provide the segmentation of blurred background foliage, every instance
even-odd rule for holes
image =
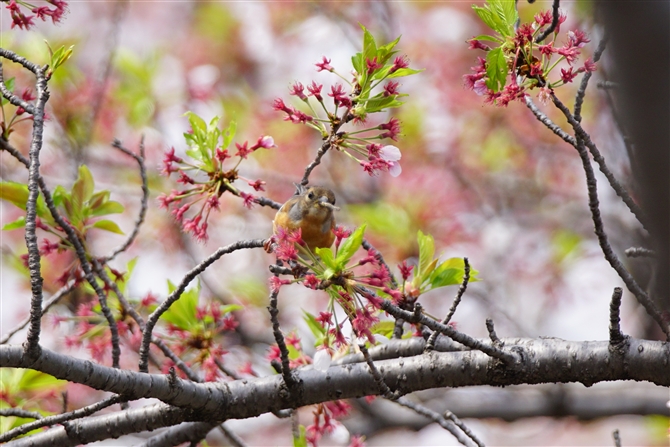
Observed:
[[[493,317],[499,336],[556,336],[569,339],[607,339],[607,308],[612,288],[621,284],[599,252],[588,210],[584,177],[577,153],[535,120],[523,103],[513,103],[504,109],[488,106],[463,84],[462,78],[476,62],[477,52],[467,50],[467,39],[486,32],[467,2],[323,2],[72,2],[65,22],[55,27],[41,22],[30,32],[9,29],[10,17],[3,13],[0,45],[41,64],[49,60],[44,38],[54,47],[74,45],[74,55],[52,78],[42,169],[48,185],[71,186],[81,162],[89,166],[98,184],[127,208],[118,224],[128,234],[138,211],[141,189],[135,162],[109,146],[114,137],[135,151],[144,135],[151,192],[149,215],[136,243],[116,261],[120,270],[134,257],[139,257],[128,290],[137,298],[150,292],[165,297],[168,278],[175,282],[193,265],[220,246],[237,240],[270,236],[273,210],[257,206],[248,211],[236,197],[222,196],[221,212],[210,218],[210,239],[205,246],[182,234],[169,213],[157,206],[156,197],[176,187],[172,180],[158,175],[164,151],[174,147],[178,155],[186,149],[182,133],[189,130],[185,111],[195,111],[207,121],[215,115],[238,122],[237,142],[254,141],[261,135],[272,135],[278,148],[253,154],[242,166],[242,175],[267,181],[266,197],[283,203],[322,144],[318,132],[283,120],[283,114],[272,111],[272,99],[280,97],[293,106],[299,105],[287,92],[292,82],[329,84],[338,81],[326,72],[317,73],[314,64],[326,56],[341,74],[351,71],[350,55],[359,50],[362,23],[383,43],[403,35],[398,47],[422,73],[401,80],[400,92],[409,94],[403,107],[390,112],[402,122],[402,136],[396,144],[402,151],[402,174],[395,179],[385,174],[372,178],[343,154],[329,153],[310,180],[334,189],[341,209],[337,220],[352,229],[367,221],[367,236],[391,265],[418,256],[417,230],[434,235],[438,255],[468,257],[482,281],[472,284],[455,318],[460,329],[474,336],[485,336],[484,318]],[[234,313],[240,324],[236,335],[228,338],[226,361],[238,369],[250,362],[263,374],[271,371],[263,356],[272,339],[267,312],[267,266],[273,258],[260,251],[226,257],[202,275],[202,299],[245,306]],[[619,178],[626,184],[629,163],[602,92],[592,82],[583,111],[583,121]],[[639,241],[639,225],[601,180],[602,208],[611,240],[619,252]],[[26,251],[21,232],[2,232],[2,297],[25,295],[30,285],[17,258]],[[291,285],[280,297],[281,321],[287,331],[295,326],[307,340],[310,335],[302,320],[301,308],[317,314],[327,302],[326,294]],[[593,21],[592,2],[563,2],[568,19],[562,30],[584,28],[591,38],[584,57],[592,52],[603,32]],[[622,321],[625,333],[642,334],[647,320],[631,300],[626,300]],[[445,315],[456,287],[426,294],[423,305],[432,315]],[[55,279],[72,259],[66,254],[43,259],[46,290],[55,291]],[[26,182],[26,170],[5,153],[0,153],[2,179]],[[124,239],[106,232],[91,239],[92,252],[103,256]],[[27,155],[31,127],[24,122],[9,141]],[[9,62],[4,64],[5,78],[16,77],[17,92],[31,84],[31,79]],[[2,329],[28,309],[10,307],[3,297]],[[519,4],[522,21],[551,5],[540,1],[533,5]],[[0,202],[3,224],[17,218],[20,211]],[[571,106],[576,84],[559,89],[558,96]],[[553,108],[537,103],[560,126],[566,122]],[[607,79],[607,57],[595,73],[595,81]],[[66,315],[77,307],[65,303],[55,314]],[[68,332],[63,323],[51,329],[61,335]],[[73,393],[84,404],[95,396]],[[58,336],[53,338],[54,347],[65,349]],[[81,303],[81,292],[69,298]]]

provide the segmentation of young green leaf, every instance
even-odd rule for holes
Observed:
[[[7,181],[0,183],[0,199],[5,200],[13,204],[22,210],[26,210],[26,206],[29,194],[27,185],[14,182]]]
[[[399,68],[399,69],[389,75],[388,78],[395,78],[409,76],[414,74],[418,74],[426,69],[419,69],[403,68]]]
[[[315,251],[318,256],[319,256],[326,267],[337,272],[338,268],[333,252],[330,248],[316,248]]]
[[[90,171],[85,165],[80,165],[78,172],[78,177],[73,186],[71,194],[73,200],[74,200],[81,206],[92,197],[95,185],[93,177]]]
[[[196,310],[198,303],[198,299],[200,291],[200,285],[199,283],[194,287],[184,292],[178,300],[174,302],[170,308],[163,314],[161,318],[171,323],[181,329],[189,330],[198,324],[200,322],[196,317]],[[168,280],[168,288],[171,294],[175,289],[175,286]]]
[[[92,208],[89,214],[89,217],[97,217],[105,215],[122,213],[124,211],[124,207],[119,202],[113,201],[108,201],[94,209]]]
[[[424,277],[429,266],[433,260],[435,250],[434,243],[434,239],[431,235],[425,234],[419,230],[417,234],[417,238],[419,249],[419,263],[415,274],[415,278],[420,278]]]
[[[303,319],[307,324],[310,330],[314,336],[318,338],[326,335],[326,330],[316,319],[312,314],[304,310],[303,311]]]
[[[116,223],[110,220],[103,219],[95,222],[92,227],[118,234],[124,234],[123,232]]]
[[[25,216],[21,216],[12,222],[5,224],[2,228],[2,230],[8,231],[25,227],[26,222],[25,220]]]
[[[339,249],[335,263],[338,266],[344,267],[362,244],[363,237],[367,224],[365,223],[355,230],[354,230],[350,236],[344,240]]]
[[[5,86],[8,91],[13,93],[15,85],[15,78],[13,77],[5,81]],[[3,106],[9,103],[9,102],[6,98],[2,97],[1,99],[0,97],[0,104]]]
[[[222,135],[223,135],[223,139],[222,148],[225,149],[229,146],[235,136],[237,126],[236,121],[231,121],[226,129],[224,129]]]
[[[486,61],[487,87],[495,92],[499,92],[505,87],[508,68],[502,49],[499,47],[488,51]]]
[[[457,285],[462,283],[464,275],[464,262],[462,258],[456,258],[458,257],[448,259],[439,265],[433,272],[430,277],[430,284],[433,289],[451,285]],[[471,268],[469,282],[479,281],[477,277],[478,272]]]

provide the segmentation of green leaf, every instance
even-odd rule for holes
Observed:
[[[18,380],[17,387],[19,391],[34,391],[50,389],[54,391],[68,383],[65,380],[61,380],[48,374],[33,370],[25,369]]]
[[[363,64],[367,60],[371,60],[378,56],[378,52],[376,43],[374,38],[370,32],[368,31],[366,27],[360,24],[364,34],[363,39],[363,57],[364,55]]]
[[[350,236],[343,241],[338,251],[337,257],[334,264],[343,268],[362,244],[363,237],[367,224],[365,223],[355,230],[354,230]]]
[[[93,210],[99,207],[108,201],[110,195],[110,191],[104,190],[93,194],[88,201],[88,205],[91,210]]]
[[[110,220],[103,219],[95,222],[92,227],[96,228],[110,232],[123,235],[123,232],[116,223]]]
[[[85,165],[80,165],[78,172],[78,177],[72,188],[72,198],[80,204],[82,204],[90,200],[93,194],[95,185],[93,177],[90,171]]]
[[[363,54],[359,52],[352,56],[352,67],[353,65],[355,71],[359,74],[363,74],[365,71],[364,67],[365,65],[363,57]]]
[[[303,310],[303,318],[313,335],[318,338],[326,335],[326,330],[316,319],[312,314],[308,312]]]
[[[25,227],[26,222],[25,220],[25,216],[20,216],[19,218],[12,222],[5,224],[2,228],[2,230],[8,231]]]
[[[408,76],[419,73],[424,71],[425,69],[400,68],[393,73],[392,73],[387,77],[390,78],[395,78]]]
[[[417,234],[417,238],[419,249],[419,263],[414,277],[418,279],[424,277],[429,267],[433,260],[435,250],[434,243],[434,238],[430,235],[424,234],[420,229]],[[420,282],[424,282],[422,278]]]
[[[124,209],[123,205],[118,202],[114,201],[108,201],[94,209],[93,208],[89,214],[89,217],[97,217],[105,215],[123,213]]]
[[[394,40],[384,45],[378,47],[378,52],[377,50],[378,58],[378,62],[385,65],[392,56],[398,52],[392,50],[397,44],[400,41],[401,35]]]
[[[13,204],[22,210],[26,210],[26,206],[29,193],[27,185],[8,181],[0,183],[0,199],[5,200]]]
[[[489,35],[481,35],[474,37],[469,40],[489,41],[500,43],[502,44],[504,41],[498,37]]]
[[[487,54],[486,63],[487,80],[486,83],[487,87],[495,92],[501,91],[505,86],[508,69],[507,64],[501,47],[490,50]]]
[[[198,299],[200,291],[200,285],[199,283],[194,287],[184,292],[178,300],[173,303],[167,311],[163,314],[161,318],[184,330],[189,330],[200,323],[196,316],[196,310],[198,303]],[[177,288],[168,280],[168,288],[171,293]]]
[[[316,254],[320,257],[323,263],[329,268],[333,270],[338,270],[334,255],[330,248],[316,248],[315,250]]]
[[[49,65],[52,72],[54,71],[66,62],[72,56],[73,50],[74,45],[72,45],[66,49],[64,46],[59,47],[56,51],[51,54],[51,59]],[[48,43],[49,42],[45,42],[49,48],[50,53],[51,53],[51,49]]]
[[[229,146],[235,136],[237,127],[236,121],[231,121],[228,126],[228,127],[224,129],[222,135],[223,135],[223,139],[222,148],[225,149]]]
[[[379,95],[365,102],[365,107],[364,105],[365,113],[373,113],[378,112],[387,108],[392,108],[401,106],[404,102],[396,100],[396,95],[384,97],[384,96]]]
[[[188,118],[190,126],[195,136],[197,131],[200,134],[204,134],[207,129],[207,125],[205,121],[200,117],[196,114],[188,110],[185,114]]]
[[[395,327],[395,321],[381,321],[372,325],[370,329],[372,334],[377,334],[382,335],[390,339],[392,337]]]
[[[515,7],[514,0],[488,0],[483,8],[473,5],[473,9],[484,23],[503,37],[510,37],[514,35],[514,25],[518,18],[518,15]]]
[[[15,78],[13,77],[4,82],[6,87],[8,91],[13,93],[15,85]],[[0,99],[0,104],[3,106],[9,103],[9,102],[6,98],[2,97]]]
[[[462,258],[451,258],[437,266],[430,276],[429,281],[433,289],[446,286],[460,284],[462,283],[464,275],[464,262]],[[470,274],[470,280],[475,281],[475,277],[477,272],[471,269]]]

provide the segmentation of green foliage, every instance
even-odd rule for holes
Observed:
[[[8,91],[13,93],[14,92],[15,84],[15,78],[13,77],[4,81],[6,87]],[[5,105],[9,103],[9,99],[8,101],[4,96],[0,96],[0,105],[4,106]]]
[[[198,282],[196,286],[183,292],[179,299],[175,301],[165,313],[160,317],[179,328],[188,331],[200,323],[196,317],[196,313],[200,291],[200,283]],[[168,291],[170,294],[176,290],[176,286],[168,279]]]
[[[379,46],[370,32],[364,26],[360,25],[363,31],[363,50],[352,56],[352,65],[356,73],[356,82],[359,87],[359,94],[352,96],[356,106],[353,113],[357,116],[363,118],[369,113],[375,113],[390,108],[399,107],[404,103],[397,98],[407,95],[398,94],[386,96],[381,92],[372,96],[372,90],[384,80],[394,78],[409,76],[424,71],[408,68],[394,68],[393,56],[398,52],[394,50],[399,41],[400,37],[384,45]],[[368,62],[375,62],[382,67],[371,71],[368,68]]]
[[[96,221],[91,220],[94,218],[123,212],[124,208],[120,203],[109,200],[110,192],[105,190],[94,193],[95,187],[94,179],[86,165],[80,165],[78,173],[78,177],[69,192],[59,185],[54,189],[53,196],[54,203],[65,216],[73,227],[85,235],[89,229],[95,228],[119,234],[123,234],[117,224],[112,221],[104,219]],[[0,199],[10,202],[19,208],[25,211],[29,193],[28,185],[14,182],[0,182]],[[36,213],[43,223],[52,227],[56,226],[42,195],[38,195],[36,206]],[[18,219],[3,226],[3,230],[10,230],[25,227],[25,216]]]
[[[47,394],[54,395],[65,388],[67,381],[57,379],[50,375],[34,370],[14,368],[3,368],[0,377],[0,408],[18,407],[30,411],[34,411],[46,416],[50,414],[41,408],[45,402],[38,396]],[[0,434],[13,428],[34,420],[25,418],[11,417],[1,417],[0,422]]]
[[[199,281],[196,286],[183,292],[179,299],[174,302],[161,318],[180,329],[187,331],[193,334],[199,333],[203,333],[207,330],[207,326],[213,324],[214,320],[212,315],[208,313],[202,318],[197,317],[197,311],[201,287]],[[232,304],[230,305],[220,305],[219,309],[222,316],[231,312],[244,309],[241,305]],[[168,290],[170,294],[176,290],[176,286],[168,279]]]
[[[69,46],[66,50],[65,46],[61,46],[54,52],[49,44],[46,40],[44,41],[47,46],[50,55],[49,70],[46,77],[49,77],[61,66],[70,59],[73,52],[74,45]]]
[[[352,233],[342,244],[339,249],[335,257],[331,248],[316,248],[316,253],[321,259],[326,268],[323,273],[319,275],[320,279],[330,279],[338,275],[344,271],[351,258],[361,245],[367,224],[363,224],[355,230]]]
[[[473,9],[484,23],[504,38],[512,37],[514,34],[514,26],[518,18],[514,0],[487,0],[483,8],[473,5]]]
[[[324,327],[317,321],[315,316],[308,312],[303,309],[303,319],[306,323],[311,333],[315,336],[315,341],[314,346],[320,346],[324,344],[325,339],[329,337],[329,335]]]
[[[187,132],[183,134],[186,142],[190,148],[186,152],[188,156],[192,158],[198,162],[196,166],[206,172],[213,172],[216,168],[216,152],[217,148],[226,149],[230,144],[236,133],[236,121],[231,121],[227,128],[222,130],[218,127],[220,119],[217,115],[207,124],[201,117],[190,111],[185,114],[188,118],[192,132]]]
[[[506,60],[501,47],[490,50],[487,54],[486,61],[486,67],[487,79],[486,81],[487,87],[496,92],[501,91],[505,86],[508,69]]]
[[[450,258],[441,262],[434,257],[435,253],[434,238],[418,230],[417,238],[419,249],[419,261],[410,284],[405,286],[408,293],[411,293],[417,296],[430,290],[451,285],[461,284],[465,273],[465,265],[462,258]],[[471,268],[469,282],[478,281],[478,272]]]

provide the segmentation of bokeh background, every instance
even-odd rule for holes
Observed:
[[[273,210],[258,206],[246,210],[238,198],[223,196],[222,211],[210,217],[210,239],[205,245],[182,233],[168,212],[159,208],[156,198],[177,185],[159,174],[162,154],[172,146],[179,155],[185,150],[186,111],[238,122],[238,143],[271,134],[278,148],[253,154],[242,166],[242,175],[267,181],[266,196],[281,203],[290,196],[322,140],[308,127],[287,122],[271,106],[277,96],[298,105],[287,92],[293,82],[332,84],[339,79],[327,72],[318,73],[313,65],[325,55],[340,74],[351,72],[350,56],[361,48],[363,24],[383,43],[402,35],[398,48],[422,74],[400,79],[407,104],[388,115],[370,118],[381,123],[393,116],[401,120],[402,175],[371,177],[341,153],[329,153],[310,180],[333,189],[342,208],[337,220],[350,228],[368,222],[367,236],[392,265],[417,256],[416,230],[432,234],[443,257],[467,256],[482,280],[471,285],[454,318],[460,330],[477,337],[486,337],[484,319],[492,317],[499,336],[556,337],[572,340],[605,340],[608,335],[608,306],[613,287],[623,284],[602,256],[593,232],[581,163],[576,152],[539,123],[521,102],[497,109],[463,86],[463,77],[481,54],[468,49],[467,39],[487,32],[466,1],[398,2],[216,2],[212,1],[148,2],[71,2],[67,18],[57,26],[40,22],[31,32],[10,28],[10,15],[2,9],[0,45],[43,64],[48,60],[44,39],[53,47],[75,44],[73,56],[52,79],[41,171],[50,185],[72,185],[81,162],[91,167],[98,187],[111,190],[113,199],[123,203],[127,212],[115,219],[126,233],[131,230],[140,201],[139,177],[134,161],[110,147],[114,137],[135,151],[144,135],[152,196],[147,220],[136,243],[115,262],[122,271],[130,259],[138,258],[129,285],[130,296],[166,296],[168,279],[174,282],[217,247],[237,240],[270,236]],[[226,364],[238,369],[250,364],[258,374],[272,374],[265,356],[272,339],[267,311],[267,266],[273,258],[260,250],[227,256],[201,275],[202,299],[240,304],[238,332],[225,338]],[[619,416],[586,421],[575,418],[467,419],[467,424],[489,445],[612,445],[611,432],[618,427],[626,445],[667,445],[667,419],[653,416]],[[367,434],[367,445],[456,445],[446,432],[382,401],[368,407],[359,402],[354,414],[323,445],[347,445],[348,432]],[[607,54],[588,90],[582,120],[618,178],[628,183],[629,165],[622,138],[613,119],[606,92],[595,87],[608,77]],[[26,251],[21,231],[0,233],[2,252],[0,334],[5,332],[28,313],[29,283],[17,257]],[[606,228],[617,253],[643,242],[641,227],[599,175],[599,191]],[[327,295],[291,285],[280,296],[281,323],[286,331],[295,328],[309,353],[313,339],[302,319],[302,308],[315,314],[326,307]],[[549,393],[666,396],[668,390],[639,384],[599,384],[587,390],[582,385],[511,387],[522,400]],[[290,445],[290,422],[268,416],[229,424],[250,445]],[[579,27],[593,40],[583,51],[589,56],[603,33],[592,1],[562,3],[568,18],[562,32]],[[417,393],[417,398],[441,408],[464,398],[484,408],[508,397],[487,389]],[[622,317],[623,332],[641,337],[653,335],[650,320],[630,296],[625,296]],[[436,290],[422,297],[423,306],[433,315],[445,315],[457,288]],[[73,261],[65,254],[44,259],[45,291],[54,292],[64,266]],[[0,153],[2,180],[26,181],[26,170],[6,154]],[[73,325],[53,319],[49,347],[67,350],[63,341]],[[92,251],[103,255],[124,239],[104,232],[91,240]],[[91,403],[98,395],[83,387],[69,386],[70,405]],[[86,297],[75,294],[54,309],[53,314],[68,317]],[[26,155],[30,128],[26,122],[12,135],[11,143]],[[16,76],[17,89],[28,86],[32,80],[6,61],[5,78]],[[551,5],[540,0],[533,5],[520,4],[522,22]],[[19,217],[20,211],[3,202],[0,206],[2,224]],[[647,267],[641,260],[625,260],[644,284]],[[576,86],[567,85],[556,92],[565,103],[572,104]],[[566,123],[550,106],[537,105],[561,126]],[[105,445],[133,445],[140,437],[117,440]],[[309,423],[310,409],[302,410],[303,423]],[[86,358],[86,350],[67,351]],[[136,367],[132,356],[125,367]],[[211,446],[222,440],[213,436]]]

